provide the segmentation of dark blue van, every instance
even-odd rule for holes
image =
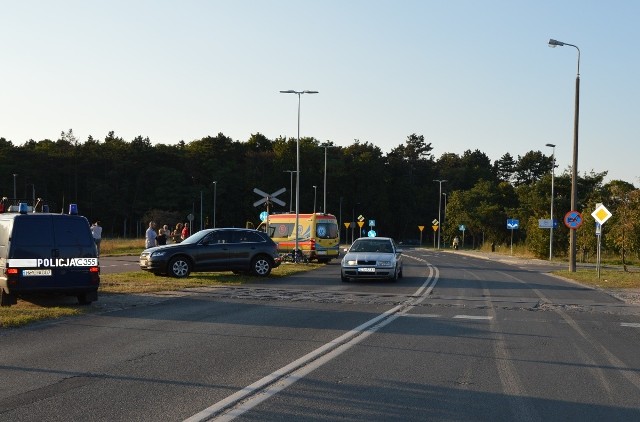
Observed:
[[[87,304],[96,301],[100,278],[100,273],[96,246],[91,233],[88,221],[85,217],[74,214],[61,214],[28,212],[27,204],[20,204],[18,213],[9,212],[0,214],[0,306],[10,306],[17,303],[17,298],[31,294],[54,293],[76,296],[80,304]]]

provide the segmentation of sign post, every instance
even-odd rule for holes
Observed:
[[[422,237],[423,231],[425,226],[423,225],[419,225],[421,226],[418,226],[420,233],[420,239],[419,243],[421,247],[422,245]]]
[[[596,221],[597,250],[597,271],[598,279],[600,279],[601,257],[601,242],[602,226],[612,215],[606,207],[602,203],[598,203],[595,210],[591,215]]]
[[[282,188],[275,192],[270,195],[264,192],[257,188],[254,188],[253,192],[263,197],[263,198],[253,203],[253,207],[257,207],[262,204],[266,204],[266,217],[264,221],[266,220],[265,233],[269,234],[269,222],[270,206],[272,202],[282,206],[286,205],[286,203],[275,197],[278,195],[286,191],[286,188]],[[296,237],[296,251],[297,249],[297,235]],[[298,228],[296,226],[296,234]],[[262,215],[261,218],[262,221]]]
[[[513,255],[513,230],[519,228],[519,220],[515,219],[508,219],[507,222],[507,228],[511,230],[511,255]]]
[[[439,227],[439,221],[436,219],[435,218],[432,222],[432,226],[434,233],[434,249],[436,249],[436,232],[438,231]]]

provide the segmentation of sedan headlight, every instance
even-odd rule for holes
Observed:
[[[391,267],[393,266],[393,262],[391,261],[378,261],[378,266],[383,267]]]
[[[345,260],[343,261],[345,266],[356,266],[357,264],[357,260]]]

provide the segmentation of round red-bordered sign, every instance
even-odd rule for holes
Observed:
[[[564,224],[570,229],[576,229],[580,227],[581,226],[583,222],[583,218],[580,212],[576,211],[571,211],[567,212],[564,218]]]

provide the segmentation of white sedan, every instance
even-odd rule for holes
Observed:
[[[345,250],[346,253],[341,262],[341,278],[344,283],[352,279],[364,279],[379,278],[388,279],[395,281],[402,277],[402,251],[398,249],[396,244],[393,239],[385,237],[364,237],[355,240],[351,247]]]

